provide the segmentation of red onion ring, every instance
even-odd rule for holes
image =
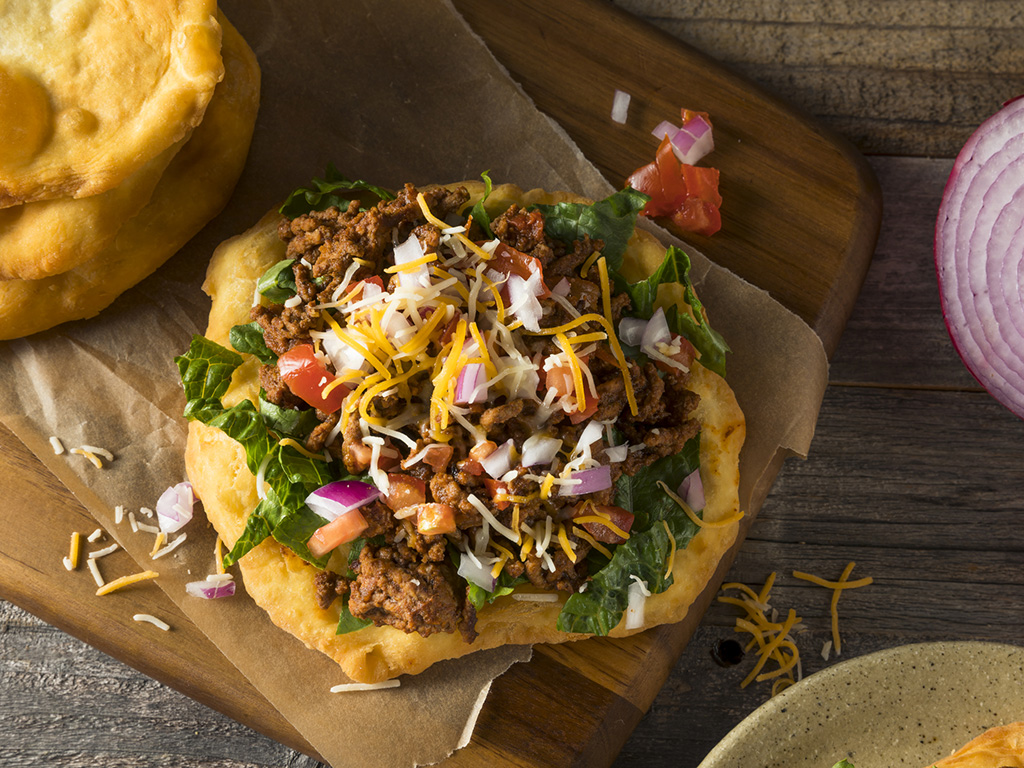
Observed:
[[[988,392],[1015,414],[1024,419],[1024,219],[1024,99],[1019,98],[1009,102],[975,131],[958,155],[945,189],[935,225],[935,259],[943,314],[953,344],[969,371]]]

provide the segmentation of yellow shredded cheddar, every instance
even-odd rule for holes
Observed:
[[[147,571],[120,577],[112,581],[97,589],[96,596],[102,596],[139,582],[160,577],[157,572],[147,570]]]
[[[839,632],[838,613],[838,601],[842,590],[867,586],[874,582],[872,577],[867,577],[851,582],[847,580],[855,565],[855,562],[849,562],[838,581],[832,582],[804,572],[794,571],[793,576],[800,579],[805,580],[820,586],[833,590],[830,606],[832,638],[836,655],[841,655],[841,640]]]

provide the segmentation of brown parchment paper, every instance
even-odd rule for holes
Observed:
[[[186,529],[189,540],[167,557],[151,561],[152,536],[133,534],[127,524],[114,525],[113,506],[152,507],[165,487],[183,479],[184,403],[172,358],[186,349],[191,335],[203,331],[210,303],[200,290],[206,263],[217,243],[248,228],[285,195],[333,162],[349,176],[388,186],[475,178],[484,169],[497,181],[575,191],[598,199],[613,190],[558,127],[537,111],[448,4],[413,0],[385,4],[323,0],[224,0],[222,7],[256,51],[263,71],[262,105],[247,167],[228,208],[161,270],[96,318],[0,346],[0,419],[55,473],[143,568],[158,570],[164,591],[333,766],[408,766],[438,761],[466,742],[491,680],[516,661],[529,657],[528,648],[500,649],[441,664],[395,689],[339,696],[326,691],[343,678],[335,664],[275,628],[243,593],[227,600],[204,601],[186,596],[184,584],[213,572],[213,535],[205,520],[196,519]],[[748,437],[742,458],[741,504],[753,515],[773,477],[777,454],[807,454],[827,376],[827,363],[819,340],[805,324],[766,295],[690,250],[703,302],[731,346],[730,379],[748,419]],[[117,458],[100,471],[79,457],[54,455],[47,440],[57,434],[68,447],[89,443],[112,451]]]

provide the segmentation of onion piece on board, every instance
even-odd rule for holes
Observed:
[[[1024,244],[1024,97],[1008,102],[974,132],[956,158],[940,204],[935,231],[935,259],[943,314],[953,344],[969,371],[1000,402],[1019,417],[1024,418]]]

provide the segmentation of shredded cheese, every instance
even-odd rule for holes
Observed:
[[[56,436],[52,436],[48,439],[55,455],[60,455],[64,453],[65,449],[60,439]]]
[[[827,588],[833,590],[830,606],[832,637],[832,643],[837,656],[841,654],[841,640],[839,632],[838,615],[838,602],[841,592],[845,589],[857,588],[869,585],[873,583],[872,577],[867,577],[851,582],[847,580],[855,565],[855,562],[849,562],[838,581],[828,581],[814,575],[798,571],[793,571],[793,576]]]
[[[160,575],[156,572],[150,571],[143,572],[121,577],[105,584],[96,591],[96,596],[102,596],[139,582],[156,578]]]
[[[71,534],[70,550],[68,560],[71,566],[68,570],[73,570],[77,568],[79,559],[80,549],[80,533],[76,531]]]
[[[331,693],[353,692],[379,690],[383,689],[396,688],[400,686],[400,680],[396,678],[376,683],[352,683],[335,685],[329,689]]]
[[[164,631],[170,630],[170,626],[165,622],[150,614],[140,614],[133,614],[133,620],[137,622],[142,622],[149,623]]]
[[[682,509],[692,522],[702,528],[718,528],[728,526],[737,522],[744,517],[744,512],[740,510],[725,518],[715,521],[708,521],[698,516],[684,500],[674,492],[662,481],[659,480],[655,483]]]

